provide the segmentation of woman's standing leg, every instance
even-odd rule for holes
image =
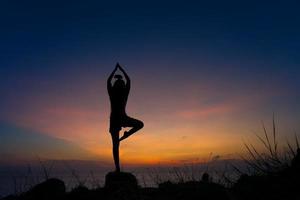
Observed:
[[[116,171],[116,172],[120,172],[119,156],[119,131],[114,131],[112,132],[111,132],[113,147],[113,155]]]

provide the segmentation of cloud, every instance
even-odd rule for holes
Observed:
[[[1,138],[0,145],[0,152],[2,156],[2,161],[14,159],[37,159],[37,157],[48,159],[94,159],[97,157],[89,152],[81,148],[75,144],[68,141],[44,134],[39,132],[33,131],[29,129],[21,128],[12,124],[2,123],[0,125],[0,134]]]
[[[236,108],[231,105],[221,104],[220,105],[208,106],[203,108],[189,109],[181,111],[178,112],[177,115],[178,116],[185,118],[201,118],[208,117],[212,115],[222,115],[226,113],[234,111]]]
[[[261,107],[264,103],[271,99],[274,92],[269,91],[265,93],[253,92],[249,92],[247,95],[243,93],[230,96],[229,95],[225,95],[218,98],[214,96],[211,97],[211,99],[207,99],[197,102],[196,100],[192,101],[197,103],[190,104],[182,108],[174,114],[179,117],[188,119],[213,117],[224,116],[234,113],[240,113],[244,112],[248,109]]]

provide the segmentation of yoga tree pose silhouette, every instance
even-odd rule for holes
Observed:
[[[114,161],[116,169],[116,172],[120,172],[119,155],[119,146],[120,142],[136,132],[141,129],[144,125],[142,121],[127,116],[126,111],[126,106],[129,93],[130,89],[131,82],[129,77],[123,68],[117,63],[115,68],[108,78],[107,83],[107,88],[110,100],[111,108],[110,121],[110,125],[109,132],[111,133],[113,146],[113,153]],[[131,127],[130,131],[125,131],[123,136],[119,139],[119,133],[122,128]],[[119,69],[124,75],[114,74]],[[112,86],[112,82],[111,84],[113,78],[117,79]],[[122,77],[124,76],[126,80],[126,84]]]

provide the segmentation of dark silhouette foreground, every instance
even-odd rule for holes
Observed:
[[[111,133],[113,146],[113,154],[116,172],[120,172],[119,155],[119,146],[120,142],[136,132],[141,129],[144,125],[142,121],[129,117],[126,113],[126,106],[130,89],[131,83],[130,79],[128,75],[122,67],[117,63],[116,67],[110,75],[107,81],[107,88],[110,100],[111,108],[110,121],[110,125],[109,132]],[[131,127],[130,131],[125,131],[123,136],[120,139],[119,133],[121,130],[121,128]],[[119,68],[124,75],[115,74]],[[112,86],[112,82],[113,76],[116,80]],[[123,79],[123,76],[125,76],[126,84]]]
[[[101,188],[93,189],[89,189],[84,186],[80,185],[69,192],[66,192],[64,183],[57,179],[49,179],[44,182],[37,185],[30,190],[21,194],[15,196],[11,195],[0,200],[89,200],[98,200],[100,199],[107,200],[192,200],[196,199],[209,200],[289,200],[300,199],[299,184],[300,186],[300,148],[297,153],[289,166],[274,173],[263,175],[241,175],[239,179],[229,188],[213,182],[207,173],[204,173],[200,181],[193,181],[174,183],[167,181],[159,184],[158,188],[143,188],[138,185],[137,181],[133,175],[129,173],[119,172],[111,172],[107,174],[105,186]]]

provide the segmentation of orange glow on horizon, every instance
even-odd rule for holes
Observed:
[[[242,139],[251,134],[251,127],[259,123],[252,112],[256,112],[259,107],[274,91],[259,93],[255,91],[245,96],[245,91],[239,91],[234,95],[226,96],[226,91],[218,90],[208,84],[190,89],[190,85],[196,85],[192,82],[179,85],[178,90],[170,92],[165,84],[159,88],[146,90],[142,84],[138,87],[133,88],[134,92],[130,95],[127,108],[129,116],[143,120],[145,127],[137,133],[121,143],[120,150],[121,164],[177,164],[187,162],[201,162],[208,158],[210,154],[219,155],[223,158],[234,157],[242,150],[243,143]],[[63,139],[76,145],[87,155],[81,154],[77,159],[99,159],[108,162],[112,162],[112,147],[110,135],[108,131],[109,117],[109,100],[104,87],[96,91],[92,89],[88,90],[81,89],[76,95],[83,98],[77,102],[67,95],[55,102],[55,95],[49,94],[46,99],[39,99],[29,104],[30,112],[19,113],[9,116],[9,120],[20,126],[54,137]],[[71,158],[76,157],[75,151]],[[219,98],[220,94],[226,97]],[[67,155],[64,159],[70,159]],[[103,79],[101,84],[105,85]],[[93,83],[95,87],[99,85]],[[159,93],[159,99],[156,98]]]

